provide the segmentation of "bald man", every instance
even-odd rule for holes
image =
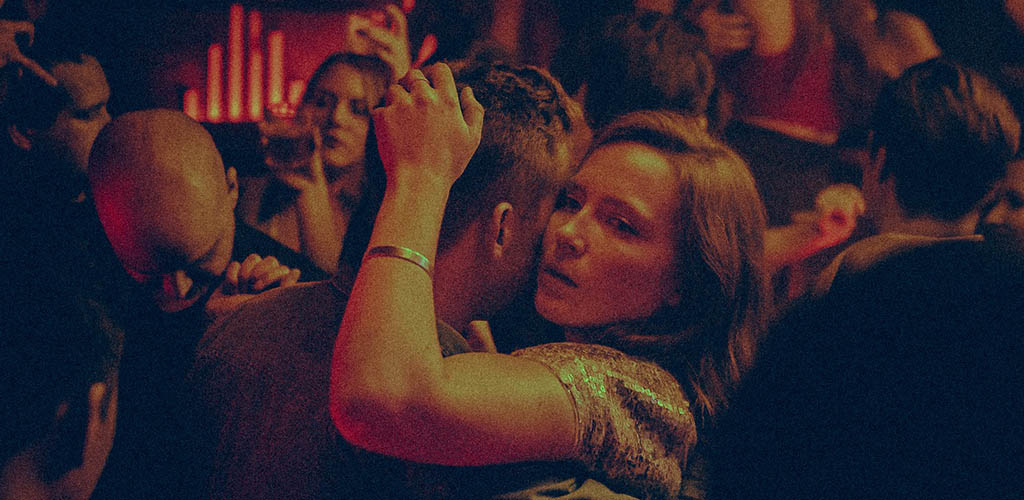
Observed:
[[[187,450],[182,449],[187,419],[187,395],[182,384],[197,343],[210,318],[210,312],[221,313],[262,290],[294,283],[299,277],[321,279],[327,277],[303,257],[234,219],[234,208],[239,194],[235,168],[225,168],[211,137],[202,126],[179,111],[149,110],[119,115],[101,131],[94,144],[87,172],[97,215],[118,260],[132,283],[118,308],[128,321],[121,375],[121,407],[118,435],[107,469],[97,489],[96,498],[163,497],[180,495],[178,482],[188,464]]]
[[[193,306],[226,278],[238,285],[234,290],[259,291],[276,284],[290,284],[297,281],[299,268],[311,270],[316,268],[283,247],[274,245],[271,253],[297,263],[291,268],[280,265],[277,258],[260,259],[266,252],[243,253],[236,246],[236,232],[249,229],[235,222],[234,208],[238,198],[237,172],[233,167],[226,169],[211,137],[202,126],[182,113],[168,110],[149,110],[126,114],[113,121],[97,139],[90,161],[89,178],[96,208],[106,234],[126,272],[146,288],[163,312],[178,312]],[[252,234],[238,240],[251,246]],[[241,257],[237,266],[230,266],[233,255]],[[263,249],[270,247],[266,242],[260,242]]]

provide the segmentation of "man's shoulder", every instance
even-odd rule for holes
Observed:
[[[234,260],[242,261],[249,255],[254,253],[263,257],[274,256],[282,264],[289,267],[300,269],[302,273],[300,277],[300,281],[317,281],[326,279],[330,276],[304,255],[295,251],[255,228],[249,225],[240,219],[236,219],[235,240],[232,256]]]
[[[957,237],[936,237],[897,233],[882,233],[859,241],[853,244],[837,256],[821,275],[815,289],[815,295],[822,295],[830,289],[834,281],[847,277],[861,274],[890,258],[915,249],[953,244],[961,244],[981,241],[981,237],[976,235]]]
[[[307,283],[302,283],[261,293],[243,304],[236,310],[219,318],[207,328],[196,350],[196,357],[232,357],[243,354],[247,351],[260,351],[303,342],[305,338],[322,331],[331,330],[332,338],[341,319],[348,296],[340,292],[328,280]]]

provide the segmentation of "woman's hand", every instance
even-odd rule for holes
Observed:
[[[406,182],[427,183],[447,190],[463,172],[480,141],[484,110],[468,86],[464,88],[460,100],[450,68],[442,62],[429,67],[424,72],[412,69],[401,84],[392,85],[386,93],[384,106],[373,111],[373,118],[380,156],[388,176],[388,187]]]
[[[703,31],[708,50],[713,57],[724,57],[736,52],[749,49],[753,41],[754,33],[747,17],[741,14],[720,12],[717,5],[711,5],[705,9],[697,16],[696,23]]]
[[[320,130],[300,117],[290,120],[269,116],[268,120],[260,123],[261,143],[264,149],[265,161],[275,178],[283,184],[303,194],[318,190],[327,191],[327,183],[321,154],[322,148]]]
[[[410,49],[407,31],[407,21],[405,15],[397,5],[389,4],[382,13],[378,12],[380,19],[355,13],[348,15],[345,50],[357,54],[375,56],[387,64],[391,70],[391,83],[397,82],[408,73],[411,65]]]

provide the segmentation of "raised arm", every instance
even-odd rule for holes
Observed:
[[[319,129],[298,119],[295,124],[276,119],[271,116],[268,121],[260,123],[261,141],[265,150],[265,162],[277,180],[297,192],[295,207],[297,219],[298,251],[306,256],[320,268],[329,273],[337,272],[344,231],[332,208],[330,189],[325,175],[322,156],[322,143]],[[309,134],[314,144],[310,157],[299,162],[285,162],[276,158],[267,147],[272,136],[286,136],[302,133],[299,129]],[[259,210],[258,204],[251,209]]]
[[[451,465],[478,465],[530,460],[564,459],[574,450],[575,412],[557,377],[540,363],[504,355],[472,353],[442,358],[435,325],[432,282],[426,268],[403,258],[383,256],[364,260],[347,305],[335,347],[330,392],[331,415],[342,436],[357,446],[403,459]],[[419,70],[412,70],[402,86],[394,85],[387,91],[385,107],[374,111],[375,130],[387,177],[387,187],[369,246],[410,249],[433,263],[443,213],[450,187],[464,169],[480,139],[484,110],[467,87],[459,97],[449,68],[442,64],[427,69],[428,80]]]

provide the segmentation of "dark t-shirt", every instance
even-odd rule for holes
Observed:
[[[208,295],[186,310],[171,314],[160,311],[146,292],[128,278],[120,268],[117,275],[110,277],[108,296],[118,320],[127,333],[120,368],[118,422],[115,443],[93,498],[98,499],[144,498],[148,500],[164,498],[180,499],[194,496],[182,479],[191,467],[188,433],[188,395],[183,390],[183,384],[198,342],[209,323],[204,308]],[[247,225],[237,222],[232,259],[240,261],[253,252],[265,257],[273,254],[282,264],[302,270],[299,280],[323,279],[326,275],[306,258]]]
[[[196,402],[195,429],[192,434],[197,444],[192,478],[212,498],[405,498],[405,462],[363,452],[346,443],[335,430],[327,409],[332,349],[348,298],[348,285],[325,281],[295,286],[263,294],[211,326],[201,340],[189,378]],[[439,335],[444,355],[469,351],[464,339],[449,327],[439,323]]]

